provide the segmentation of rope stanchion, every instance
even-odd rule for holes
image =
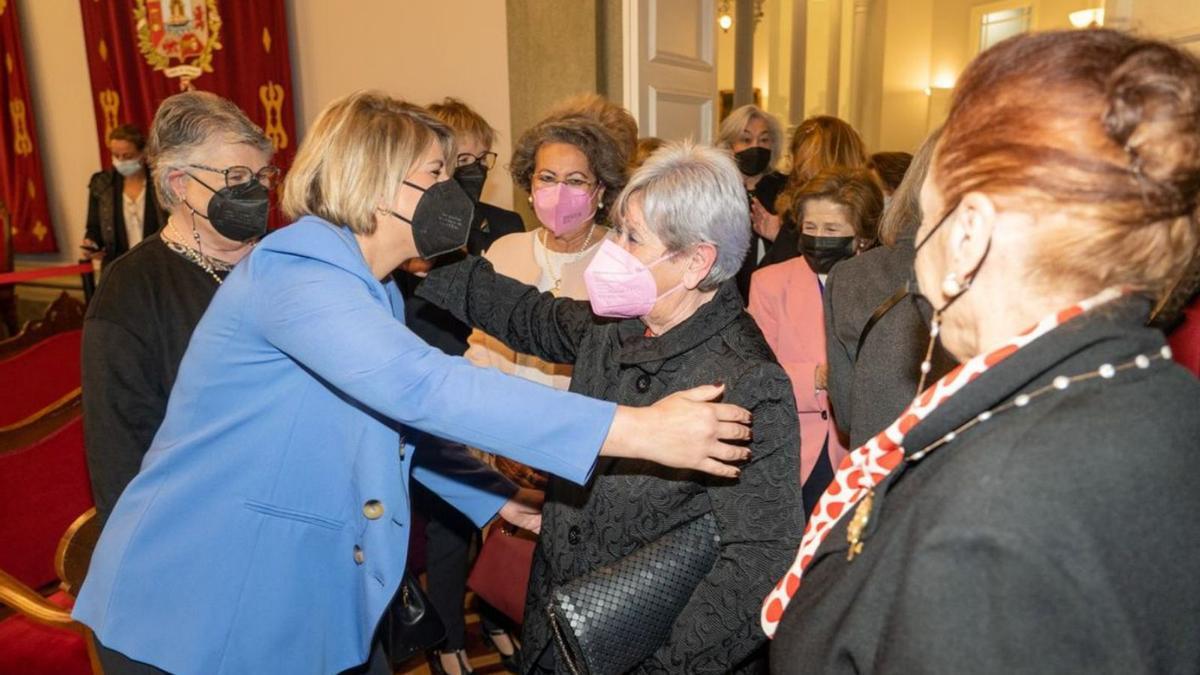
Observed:
[[[90,262],[77,264],[36,269],[0,274],[0,285],[21,283],[38,279],[92,273],[93,267]]]

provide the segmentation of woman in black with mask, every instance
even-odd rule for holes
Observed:
[[[840,439],[832,415],[827,389],[828,372],[822,300],[826,275],[835,264],[875,245],[883,195],[867,169],[837,168],[821,172],[795,194],[793,208],[799,216],[799,248],[803,256],[764,268],[755,273],[748,308],[791,380],[799,414],[801,434],[800,474],[806,511],[810,511],[846,452],[845,443]]]
[[[783,133],[780,123],[774,116],[751,104],[742,106],[731,112],[722,123],[718,135],[717,146],[729,150],[733,153],[749,197],[750,204],[775,215],[775,200],[787,181],[787,175],[776,170],[783,142]],[[748,302],[751,275],[763,259],[772,242],[753,232],[747,256],[736,278],[739,290]]]
[[[95,298],[91,302],[84,322],[82,381],[86,452],[98,515],[104,522],[120,494],[136,473],[165,414],[168,397],[190,336],[228,271],[250,251],[255,241],[266,232],[270,191],[280,172],[270,164],[274,146],[235,104],[208,92],[185,92],[166,99],[155,115],[147,148],[152,171],[153,189],[170,216],[165,227],[107,267]]]
[[[446,639],[430,657],[430,667],[433,672],[454,675],[471,672],[466,651],[466,626],[464,616],[464,603],[472,543],[479,531],[473,522],[431,491],[416,483],[414,487],[414,510],[425,518],[427,590],[435,609],[446,627]],[[466,247],[466,253],[481,255],[500,237],[525,230],[523,221],[517,213],[481,201],[484,185],[497,157],[492,150],[496,132],[485,119],[461,100],[449,97],[426,107],[428,111],[454,133],[456,152],[454,178],[474,203],[475,207]],[[466,350],[470,327],[454,318],[451,314],[414,295],[421,278],[415,274],[432,269],[435,263],[418,257],[405,262],[393,276],[404,298],[406,323],[412,331],[431,345],[450,355],[461,356]],[[481,599],[476,598],[484,640],[493,645],[506,668],[515,669],[519,653],[504,626],[504,616]],[[460,253],[439,257],[437,264],[451,262],[462,257]],[[429,439],[416,445],[436,445],[437,440]]]

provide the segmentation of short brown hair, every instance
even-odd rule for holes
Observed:
[[[146,137],[137,126],[130,124],[122,124],[112,129],[108,136],[110,142],[116,140],[129,142],[134,145],[138,152],[143,152],[146,145]]]
[[[635,157],[639,134],[636,120],[628,110],[595,93],[583,93],[568,98],[554,105],[546,115],[546,119],[576,116],[580,115],[592,118],[607,130],[616,141],[627,163],[631,163]]]
[[[883,206],[882,192],[868,170],[860,168],[833,167],[819,173],[794,194],[793,208],[798,215],[797,223],[803,215],[804,206],[808,201],[824,199],[845,207],[851,224],[859,241],[872,243],[877,240],[879,219]]]
[[[880,152],[869,155],[868,166],[879,178],[882,182],[882,187],[889,192],[894,192],[899,186],[913,160],[913,155],[906,152]]]
[[[666,144],[666,141],[657,137],[645,137],[639,139],[636,148],[634,159],[630,164],[632,169],[640,168],[651,155]]]
[[[446,97],[441,102],[431,104],[426,108],[444,124],[449,127],[457,134],[474,137],[489,150],[494,144],[497,132],[483,117],[461,100],[451,97]]]
[[[927,175],[934,150],[941,131],[940,127],[928,136],[913,158],[901,180],[891,196],[891,200],[880,218],[879,233],[879,241],[886,246],[893,246],[903,237],[914,235],[922,221],[922,210],[920,204],[920,191]]]
[[[306,215],[314,215],[336,225],[347,227],[357,234],[370,235],[376,230],[375,213],[381,200],[390,200],[401,181],[417,166],[423,153],[433,146],[440,146],[448,170],[452,167],[455,147],[453,132],[422,107],[395,99],[381,92],[361,91],[333,101],[320,113],[305,137],[284,183],[281,206],[285,215],[294,220]]]
[[[1197,249],[1196,209],[1200,188],[1200,61],[1164,43],[1103,29],[1022,34],[987,50],[968,66],[960,81],[934,157],[932,177],[950,209],[968,192],[982,191],[1001,204],[1015,204],[1030,211],[1063,215],[1061,222],[1039,224],[1030,271],[1042,284],[1069,285],[1078,292],[1093,293],[1107,287],[1124,286],[1159,295]]]
[[[549,143],[562,143],[574,146],[584,154],[592,171],[601,185],[605,187],[602,204],[606,211],[610,210],[619,193],[625,185],[628,177],[628,161],[618,143],[608,131],[591,117],[580,115],[548,118],[523,133],[516,146],[509,169],[515,184],[528,193],[532,191],[532,178],[535,171],[537,150],[543,145]]]
[[[795,194],[820,172],[833,167],[861,168],[867,165],[867,157],[864,143],[853,127],[841,119],[830,116],[816,116],[805,120],[798,125],[793,134],[790,148],[792,167],[787,183],[776,204],[776,210],[784,217],[795,215],[791,206]]]

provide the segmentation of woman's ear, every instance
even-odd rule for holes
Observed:
[[[692,290],[698,287],[701,282],[706,279],[714,264],[717,256],[717,249],[713,244],[705,242],[697,245],[691,252],[687,253],[687,260],[682,281],[685,288]]]
[[[949,254],[949,270],[965,281],[972,279],[977,272],[989,249],[997,218],[996,205],[989,196],[981,192],[970,192],[963,196],[956,214],[950,220]]]
[[[168,184],[176,200],[182,202],[186,200],[186,185],[187,173],[181,170],[172,170],[168,175]]]

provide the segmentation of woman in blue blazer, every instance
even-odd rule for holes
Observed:
[[[227,278],[194,333],[168,404],[167,414],[138,475],[122,494],[105,527],[74,612],[125,672],[224,673],[335,673],[367,662],[378,621],[398,588],[407,556],[410,475],[483,525],[513,492],[461,457],[445,454],[414,459],[404,426],[505,455],[579,483],[587,482],[597,455],[635,457],[731,477],[738,471],[724,462],[745,460],[745,449],[720,440],[746,440],[748,412],[735,406],[703,403],[720,395],[718,387],[697,387],[644,408],[624,408],[477,368],[428,346],[403,326],[403,300],[388,276],[404,259],[434,255],[465,244],[471,201],[450,178],[446,158],[454,158],[451,132],[421,109],[377,93],[358,93],[332,103],[318,118],[301,148],[285,185],[284,210],[297,222],[267,237]],[[255,217],[235,193],[208,211],[208,217]]]

